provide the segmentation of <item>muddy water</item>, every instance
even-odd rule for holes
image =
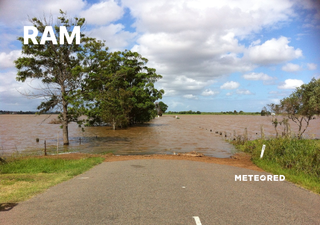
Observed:
[[[182,152],[196,151],[206,155],[224,158],[232,155],[235,151],[233,146],[224,141],[223,135],[219,136],[220,132],[226,132],[228,138],[232,138],[235,130],[237,135],[244,133],[245,126],[247,127],[249,139],[254,139],[260,137],[260,128],[262,124],[267,137],[276,134],[271,124],[271,117],[251,116],[198,115],[180,116],[180,119],[176,119],[171,116],[165,116],[155,119],[148,123],[143,125],[139,125],[126,129],[113,131],[110,127],[93,127],[85,128],[85,133],[74,123],[70,123],[69,128],[70,146],[66,147],[62,145],[62,132],[58,124],[49,124],[50,121],[57,116],[52,116],[46,120],[48,116],[44,115],[39,116],[29,115],[0,115],[0,139],[1,147],[0,154],[10,154],[17,151],[22,152],[36,149],[41,150],[44,148],[44,140],[46,140],[48,151],[56,152],[58,139],[58,148],[59,152],[68,151],[76,151],[92,153],[98,153],[111,151],[115,154],[170,154]],[[320,118],[312,121],[306,133],[307,137],[320,138]],[[293,131],[297,132],[296,125],[291,125]],[[37,143],[36,138],[41,140]]]

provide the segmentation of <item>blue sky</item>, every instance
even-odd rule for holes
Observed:
[[[166,90],[162,100],[169,106],[168,110],[175,111],[189,110],[210,112],[229,111],[261,111],[262,107],[270,103],[278,103],[280,99],[286,97],[299,86],[310,81],[313,77],[320,78],[320,47],[319,43],[320,33],[320,6],[316,0],[237,0],[212,1],[200,0],[111,0],[107,1],[61,0],[0,0],[0,110],[35,110],[41,99],[29,99],[20,93],[29,93],[33,91],[30,86],[38,87],[39,81],[17,82],[15,79],[17,71],[13,63],[21,54],[21,43],[15,40],[23,34],[23,27],[30,25],[28,17],[40,17],[51,14],[56,17],[60,9],[66,11],[70,17],[85,17],[87,22],[86,34],[104,40],[111,51],[130,49],[149,59],[148,66],[156,69],[163,77],[155,86]]]

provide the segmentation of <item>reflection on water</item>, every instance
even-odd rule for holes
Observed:
[[[52,151],[56,151],[57,147],[57,137],[59,141],[58,151],[77,151],[91,153],[97,153],[112,152],[115,154],[171,154],[174,152],[185,152],[196,151],[209,156],[222,157],[228,157],[235,152],[234,147],[223,140],[221,136],[216,134],[216,131],[227,132],[228,137],[233,135],[234,131],[238,134],[243,134],[246,126],[248,130],[249,138],[252,139],[260,137],[260,128],[263,124],[266,136],[274,135],[275,131],[270,122],[271,117],[252,116],[200,115],[181,115],[179,120],[167,115],[156,119],[146,124],[139,125],[126,129],[113,131],[110,127],[87,127],[84,132],[74,123],[69,124],[69,128],[70,146],[62,146],[62,131],[59,124],[48,124],[52,119],[57,117],[55,115],[44,121],[46,115],[37,116],[31,115],[0,115],[0,133],[2,153],[11,153],[15,151],[24,151],[44,148],[44,140],[46,140],[47,148]],[[320,119],[312,120],[306,136],[320,138]],[[293,131],[297,132],[296,125],[291,124]],[[41,140],[37,143],[36,138]]]

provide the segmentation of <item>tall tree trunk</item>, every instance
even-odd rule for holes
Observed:
[[[116,130],[116,123],[113,117],[113,124],[112,122],[113,126],[113,130]]]
[[[66,100],[64,99],[65,95],[65,88],[62,84],[61,88],[62,96],[62,108],[63,106],[62,115],[62,121],[63,139],[63,144],[65,145],[69,145],[68,130],[68,116],[67,118],[68,110],[68,104]]]

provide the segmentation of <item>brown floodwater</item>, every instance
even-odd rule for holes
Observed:
[[[46,115],[37,116],[35,115],[0,115],[0,139],[1,147],[0,154],[11,154],[15,152],[24,152],[37,150],[40,153],[44,148],[44,140],[46,140],[48,152],[56,152],[58,138],[58,152],[64,152],[73,151],[91,153],[97,153],[112,152],[117,155],[146,154],[174,154],[174,153],[195,151],[210,156],[225,158],[230,156],[236,152],[235,148],[224,140],[225,132],[228,138],[233,138],[234,132],[238,135],[243,135],[246,127],[247,128],[249,140],[261,137],[261,125],[263,125],[264,131],[266,136],[275,136],[275,130],[271,123],[271,117],[252,116],[212,115],[179,115],[180,119],[176,119],[172,116],[166,115],[155,119],[148,123],[114,131],[109,127],[86,127],[84,133],[76,123],[69,123],[69,130],[70,146],[63,146],[62,137],[62,131],[59,124],[48,124],[51,120],[57,117],[55,114],[50,117]],[[306,138],[320,138],[320,118],[311,121],[309,126],[305,134]],[[297,132],[297,126],[293,123],[291,123],[292,132]],[[284,129],[280,126],[278,129],[279,133]],[[36,142],[36,138],[39,138],[40,142]]]

